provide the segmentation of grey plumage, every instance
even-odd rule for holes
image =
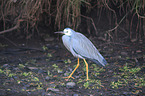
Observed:
[[[64,35],[62,37],[63,43],[68,50],[73,54],[73,56],[78,58],[85,59],[85,58],[89,59],[94,62],[98,64],[99,65],[105,66],[107,63],[107,62],[104,58],[99,52],[90,40],[82,34],[78,32],[76,32],[73,30],[69,28],[66,28],[62,31],[64,32],[60,32],[58,33],[63,33]]]

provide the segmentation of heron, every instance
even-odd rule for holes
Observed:
[[[93,44],[87,37],[82,34],[78,32],[76,32],[72,29],[70,28],[66,28],[62,31],[56,32],[54,33],[61,33],[63,34],[62,39],[64,46],[71,52],[73,56],[77,58],[77,65],[70,75],[67,77],[65,78],[72,78],[74,79],[74,77],[72,77],[72,76],[76,70],[79,66],[80,65],[79,61],[79,57],[81,60],[82,58],[86,66],[86,81],[89,80],[88,71],[88,64],[86,60],[87,59],[88,59],[99,65],[104,66],[108,63],[107,62],[104,58],[99,52],[95,46]]]

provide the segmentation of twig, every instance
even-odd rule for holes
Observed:
[[[17,46],[17,44],[16,44],[7,38],[3,36],[2,37],[15,46]]]
[[[107,31],[110,32],[118,28],[119,26],[128,14],[130,11],[127,13],[126,14],[122,19],[121,19],[119,23],[117,23],[117,25],[113,28]]]
[[[124,38],[121,39],[124,39],[129,37],[129,33],[123,28],[120,26],[119,25],[120,30],[121,30],[127,34]]]
[[[144,19],[145,17],[145,16],[142,16],[136,11],[137,16]]]
[[[115,28],[116,30],[119,25],[117,23],[117,18],[115,10],[114,10],[111,8],[110,7],[107,3],[107,1],[105,0],[105,4],[108,9],[113,12],[115,17],[115,21],[116,27],[112,29],[114,30],[109,30],[111,31],[115,30]]]
[[[92,18],[82,15],[81,16],[83,17],[91,20],[93,26],[96,32],[98,33],[97,29],[94,22]]]
[[[3,2],[2,0],[1,9],[1,13],[3,21],[4,29],[5,31],[5,18],[2,8],[3,10],[2,6],[3,8]]]
[[[137,58],[134,58],[135,61],[137,65],[140,65],[139,60],[138,62]]]
[[[20,24],[20,22],[24,21],[21,19],[19,20],[18,20],[17,24],[13,27],[11,28],[0,32],[0,34],[6,33],[14,30],[18,28]]]

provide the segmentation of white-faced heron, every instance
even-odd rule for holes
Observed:
[[[88,64],[85,59],[88,59],[96,63],[97,64],[104,66],[108,63],[107,62],[104,58],[99,52],[97,49],[89,39],[82,34],[78,32],[76,32],[73,30],[69,28],[65,28],[64,30],[59,32],[54,32],[56,33],[60,33],[65,34],[62,37],[62,39],[63,43],[68,50],[73,54],[73,56],[78,58],[78,63],[76,67],[71,74],[67,77],[65,78],[73,78],[72,76],[73,74],[79,66],[79,58],[83,59],[85,63],[86,67],[86,73],[87,79],[85,80],[89,80],[88,73]]]

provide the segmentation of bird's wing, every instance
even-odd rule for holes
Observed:
[[[96,60],[104,66],[106,62],[103,61],[105,60],[106,61],[104,58],[99,52],[90,40],[82,34],[77,32],[76,31],[76,35],[72,38],[71,39],[72,48],[74,49],[76,53],[77,53],[83,57],[90,58],[88,59]]]
[[[63,43],[66,48],[70,51],[70,37],[66,36],[68,35],[63,35],[62,38]]]
[[[84,57],[91,58],[95,59],[93,58],[93,56],[94,58],[93,53],[97,53],[94,51],[99,51],[97,50],[96,49],[94,45],[93,45],[91,41],[82,34],[80,33],[76,33],[76,35],[75,36],[71,38],[72,44],[73,49],[80,55]]]

